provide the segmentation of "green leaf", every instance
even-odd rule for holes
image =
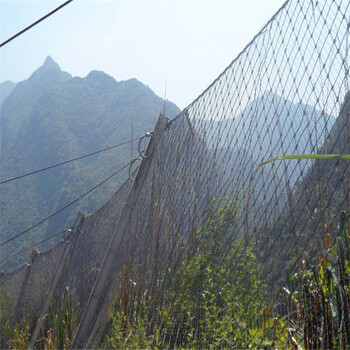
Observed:
[[[280,160],[290,160],[309,159],[332,159],[337,158],[346,159],[350,160],[350,154],[341,155],[339,154],[303,154],[299,155],[297,154],[295,155],[291,155],[279,156],[268,160],[261,163],[256,169],[256,170],[261,167],[267,164]]]

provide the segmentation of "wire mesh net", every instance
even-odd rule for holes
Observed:
[[[77,321],[87,301],[97,274],[103,260],[104,254],[110,242],[114,227],[119,218],[132,182],[129,178],[104,206],[91,215],[82,215],[82,221],[78,220],[75,225],[72,237],[68,240],[68,236],[64,236],[62,240],[52,248],[44,252],[33,250],[31,258],[26,265],[10,273],[2,273],[0,278],[1,302],[1,324],[4,329],[22,328],[29,321],[31,326],[38,320],[47,297],[51,297],[52,305],[63,296],[67,287],[75,306],[76,317]],[[2,346],[6,347],[8,336],[5,331],[1,331]],[[59,282],[56,289],[52,291],[53,280],[59,273]],[[64,252],[70,247],[69,255],[64,259]],[[42,340],[38,338],[38,347],[43,346]],[[62,272],[58,272],[60,264],[63,264]]]
[[[349,258],[349,239],[346,224],[350,219],[342,211],[349,211],[350,161],[342,159],[306,159],[277,161],[258,167],[263,161],[286,154],[346,154],[350,151],[348,74],[349,4],[341,1],[288,1],[259,34],[205,92],[200,96],[174,120],[168,123],[159,141],[151,168],[134,211],[122,245],[120,288],[116,294],[117,304],[102,343],[107,347],[139,346],[208,348],[215,347],[302,346],[306,348],[325,348],[349,345],[349,274],[345,266]]]
[[[287,1],[245,49],[205,91],[173,121],[160,118],[161,124],[154,133],[156,145],[151,165],[118,250],[92,323],[83,341],[90,347],[123,348],[127,347],[194,348],[226,347],[233,348],[266,347],[321,348],[346,347],[350,345],[350,277],[349,273],[350,251],[349,224],[350,198],[350,161],[341,158],[278,160],[259,166],[266,160],[286,154],[350,154],[349,32],[350,4],[345,1],[296,1]],[[138,185],[129,180],[100,211],[83,220],[77,231],[77,238],[66,264],[56,297],[68,286],[81,311],[76,318],[76,325],[85,317],[82,310],[89,307],[88,302],[116,229],[130,190]],[[24,280],[25,268],[16,273],[16,278]]]

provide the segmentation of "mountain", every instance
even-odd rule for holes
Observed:
[[[68,73],[61,70],[59,65],[49,56],[42,66],[31,75],[28,80],[18,83],[4,100],[1,106],[0,128],[1,132],[1,180],[15,176],[129,140],[131,136],[131,120],[133,119],[134,137],[142,136],[145,132],[153,130],[155,118],[163,109],[164,101],[149,88],[137,80],[117,81],[102,71],[91,71],[86,78],[73,77]],[[121,147],[44,172],[4,184],[0,188],[0,218],[1,222],[0,233],[2,242],[27,228],[59,209],[90,189],[129,162],[131,157],[131,143]],[[89,212],[96,210],[114,193],[128,173],[127,168],[120,176],[112,179],[81,201],[29,233],[5,246],[5,250],[0,252],[3,257],[30,243],[34,243],[72,224],[79,210]],[[169,117],[174,117],[180,112],[179,108],[171,102],[166,102],[166,112]],[[133,142],[133,156],[137,156],[137,142]]]
[[[0,84],[0,104],[2,103],[11,92],[14,88],[16,84],[14,82],[10,81],[6,81],[1,83]]]
[[[349,190],[350,186],[350,162],[345,159],[330,159],[315,161],[298,185],[296,193],[295,200],[306,207],[311,212],[319,211],[319,215],[326,215],[324,211],[326,210],[328,217],[333,217],[338,215],[341,210],[349,210],[350,206]],[[330,133],[323,146],[319,149],[317,153],[322,154],[350,154],[350,91],[348,91],[345,97],[338,117]],[[296,199],[298,195],[301,199]],[[326,208],[322,203],[326,203]]]
[[[217,162],[225,167],[224,171],[230,179],[232,192],[236,189],[242,190],[246,193],[251,185],[252,193],[251,200],[259,211],[260,206],[271,207],[271,199],[278,194],[278,209],[274,215],[278,214],[286,204],[287,194],[287,186],[291,189],[302,175],[303,170],[292,162],[279,163],[255,170],[264,161],[284,154],[294,154],[315,153],[324,143],[335,121],[334,117],[323,112],[310,105],[292,102],[267,90],[260,96],[250,101],[235,115],[227,115],[220,121],[209,120],[206,128],[207,132],[208,148],[210,144],[219,145],[216,150]],[[311,162],[305,161],[304,165],[310,166]],[[249,183],[253,173],[254,179]],[[230,114],[230,108],[225,110]]]
[[[339,214],[344,209],[349,215],[350,201],[350,160],[339,159],[320,159],[313,161],[303,176],[296,184],[295,189],[289,198],[289,204],[274,223],[272,227],[267,227],[265,234],[264,246],[260,248],[269,263],[266,268],[274,271],[273,266],[280,266],[285,263],[284,276],[278,271],[272,274],[273,278],[280,284],[284,278],[291,274],[296,261],[296,255],[300,255],[299,261],[304,260],[307,265],[315,264],[315,259],[320,253],[324,254],[325,250],[322,243],[326,241],[326,235],[329,235],[333,243],[338,232]],[[323,154],[350,154],[350,91],[348,91],[341,106],[339,115],[325,141],[314,153]],[[277,264],[275,259],[268,260],[267,255],[271,257],[271,251],[278,251],[282,253],[278,258],[281,263]],[[281,249],[286,246],[290,249]]]
[[[292,199],[293,203],[297,209],[295,213],[299,214],[299,223],[303,220],[308,223],[305,227],[306,230],[311,230],[310,226],[311,222],[306,213],[311,213],[315,217],[321,222],[326,222],[328,225],[333,223],[333,227],[327,229],[331,234],[333,230],[337,231],[335,223],[341,210],[345,210],[349,211],[350,205],[350,162],[345,159],[323,159],[314,161],[302,179],[298,182],[295,193]],[[323,154],[350,154],[350,91],[348,91],[345,97],[338,117],[324,144],[319,149],[316,153]]]
[[[265,160],[282,154],[299,153],[311,153],[316,151],[320,145],[322,145],[335,121],[334,117],[318,110],[313,106],[301,103],[294,103],[267,90],[263,95],[248,103],[240,113],[233,117],[228,116],[222,121],[218,122],[214,130],[219,134],[222,141],[222,147],[228,146],[234,149],[241,150],[243,154],[249,154],[257,165]],[[225,141],[230,140],[229,144]]]

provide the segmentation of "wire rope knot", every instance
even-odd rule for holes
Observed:
[[[133,183],[135,180],[135,179],[132,175],[132,167],[135,162],[138,161],[141,163],[143,161],[138,157],[134,158],[132,158],[129,165],[129,178]]]
[[[145,148],[142,152],[141,149],[141,144],[144,138],[149,137],[154,139],[154,136],[152,132],[146,132],[146,134],[140,138],[138,145],[138,152],[140,157],[144,159],[148,158],[149,156],[150,155],[146,155],[146,150]]]
[[[67,228],[63,231],[62,240],[64,243],[68,243],[71,239],[73,235],[73,229],[71,228]]]

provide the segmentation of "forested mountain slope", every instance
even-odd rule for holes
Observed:
[[[259,163],[271,157],[283,154],[296,153],[310,153],[314,152],[322,145],[334,123],[335,119],[334,117],[316,109],[315,107],[307,104],[293,102],[279,96],[270,91],[266,91],[262,96],[256,98],[246,105],[242,112],[235,116],[227,116],[227,118],[217,123],[217,125],[214,129],[216,133],[221,134],[222,147],[229,147],[238,154],[242,153],[244,158],[248,155],[254,163]]]
[[[271,265],[266,266],[274,271],[273,266],[285,265],[285,276],[281,276],[278,270],[273,276],[277,281],[290,274],[294,266],[292,263],[298,255],[298,261],[304,260],[307,265],[314,263],[314,259],[322,251],[326,235],[330,235],[333,241],[338,230],[339,214],[342,209],[349,213],[350,203],[350,162],[345,159],[337,159],[322,159],[314,160],[303,177],[298,182],[294,191],[289,199],[288,204],[276,222],[272,226],[267,228],[261,249],[262,253],[271,251],[278,252],[284,252],[278,258],[281,264],[277,264],[271,258]],[[342,104],[339,115],[334,124],[325,142],[313,153],[326,154],[350,154],[350,92],[348,92]],[[281,249],[286,246],[290,249]]]
[[[135,79],[117,82],[114,78],[100,71],[93,71],[84,78],[73,77],[60,69],[58,64],[48,57],[42,67],[33,73],[28,80],[18,83],[1,104],[1,176],[2,180],[100,149],[104,147],[131,139],[131,122],[132,116],[134,121],[134,138],[154,129],[154,120],[163,109],[163,100],[154,94],[151,89]],[[100,182],[130,161],[131,155],[131,144],[57,168],[2,185],[0,202],[1,242],[23,230],[62,207]],[[78,210],[89,212],[97,209],[115,192],[127,173],[127,169],[121,177],[113,179],[77,204],[58,215],[48,222],[5,247],[6,254],[29,242],[34,243],[46,236],[73,224]],[[170,118],[175,116],[181,111],[172,102],[166,102],[166,113]],[[137,144],[135,141],[133,148],[136,157]]]
[[[349,191],[350,187],[350,162],[345,159],[331,159],[315,161],[298,186],[296,194],[296,201],[298,195],[303,199],[303,203],[310,211],[321,210],[327,211],[327,215],[331,218],[342,210],[348,210],[350,206],[350,195]],[[324,145],[319,149],[318,153],[323,154],[350,154],[350,90],[346,95],[339,115]],[[327,202],[327,206],[323,205]]]
[[[5,81],[1,83],[0,84],[0,104],[2,103],[11,92],[14,89],[15,85],[16,84],[11,81]]]
[[[278,196],[278,211],[274,210],[274,215],[279,213],[285,206],[287,198],[287,181],[290,188],[303,176],[302,168],[293,163],[276,163],[273,168],[267,167],[256,172],[254,171],[259,164],[268,159],[285,154],[292,154],[315,153],[324,143],[335,121],[334,116],[325,113],[308,104],[290,101],[270,91],[266,91],[260,96],[253,99],[236,115],[227,115],[225,119],[216,123],[212,128],[207,137],[209,141],[213,138],[220,140],[217,152],[218,158],[218,164],[223,164],[225,172],[229,177],[233,188],[239,189],[247,192],[252,187],[252,202],[256,204],[256,210],[259,211],[260,206],[271,206],[271,199]],[[254,172],[254,177],[252,184],[249,183],[249,179]],[[305,161],[304,165],[309,166],[311,162]],[[208,120],[208,124],[214,122]]]

